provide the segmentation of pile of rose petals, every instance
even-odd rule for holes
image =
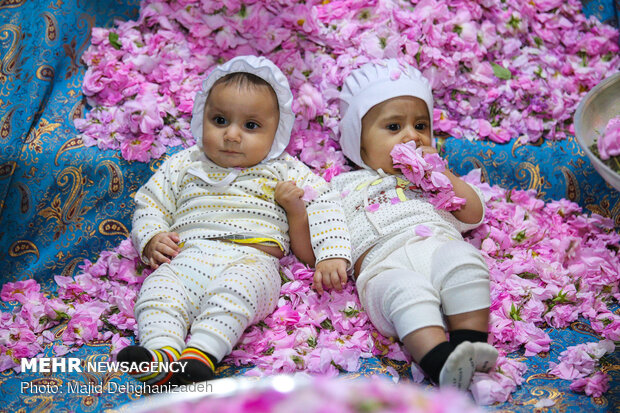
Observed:
[[[329,177],[346,167],[338,145],[339,90],[347,74],[369,60],[395,58],[419,68],[431,81],[435,100],[434,129],[454,136],[503,142],[521,135],[527,141],[562,139],[573,131],[571,122],[576,106],[585,93],[620,67],[617,29],[582,15],[579,0],[490,1],[454,0],[396,1],[308,0],[304,2],[219,0],[213,1],[185,0],[165,1],[143,0],[137,21],[119,22],[114,28],[93,28],[91,45],[81,57],[87,66],[82,89],[92,110],[75,122],[85,144],[120,151],[125,159],[145,162],[162,155],[167,147],[194,144],[189,128],[194,95],[206,75],[215,65],[238,55],[255,54],[271,58],[288,77],[294,96],[293,109],[297,116],[289,152]]]

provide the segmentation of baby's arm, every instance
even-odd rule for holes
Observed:
[[[307,211],[304,202],[301,198],[304,194],[303,189],[297,187],[294,181],[278,182],[275,189],[275,201],[285,209],[289,226],[289,232],[292,250],[299,260],[310,266],[315,266],[316,257],[312,248]],[[340,292],[347,281],[347,260],[340,258],[325,259],[316,264],[315,273],[313,279],[313,287],[321,294],[325,288],[334,288]]]
[[[462,198],[466,199],[466,203],[461,209],[451,212],[455,218],[464,223],[473,224],[480,222],[484,213],[484,207],[480,198],[473,188],[468,184],[453,173],[446,167],[446,171],[444,173],[448,178],[452,184],[456,196]],[[428,146],[421,146],[423,153],[438,153],[435,148]]]
[[[170,261],[179,251],[178,243],[180,239],[178,234],[169,232],[170,227],[173,223],[176,209],[176,196],[171,184],[171,162],[179,163],[176,156],[165,161],[163,165],[159,168],[146,184],[141,187],[136,194],[134,200],[136,205],[132,221],[132,237],[134,245],[140,254],[141,259],[153,268],[157,268],[161,264]]]
[[[294,181],[282,181],[277,183],[275,190],[275,200],[286,211],[289,228],[289,234],[291,245],[291,250],[298,259],[305,264],[314,267],[315,263],[315,256],[312,248],[309,227],[307,211],[304,202],[301,198],[304,194],[303,189],[297,187]]]

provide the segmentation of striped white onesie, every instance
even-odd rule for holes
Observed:
[[[220,360],[229,353],[247,326],[264,318],[274,309],[279,295],[280,281],[278,259],[246,244],[258,243],[278,246],[287,254],[290,248],[286,213],[274,200],[276,182],[292,180],[302,189],[313,188],[318,195],[307,204],[311,241],[317,262],[331,258],[343,258],[351,262],[351,248],[347,226],[338,195],[330,191],[328,184],[301,162],[286,154],[251,167],[240,169],[236,178],[230,185],[217,187],[208,184],[198,176],[206,174],[211,181],[221,179],[231,171],[209,161],[198,147],[193,146],[168,158],[151,178],[136,194],[132,238],[141,255],[146,245],[155,234],[162,232],[178,232],[182,251],[168,264],[163,264],[145,280],[135,307],[141,345],[151,350],[170,346],[180,351],[184,348],[187,331],[191,326],[191,337],[187,345],[201,349]]]

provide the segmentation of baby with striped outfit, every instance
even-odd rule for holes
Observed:
[[[214,376],[215,367],[232,349],[248,326],[263,319],[275,309],[280,291],[279,259],[289,252],[293,240],[288,236],[300,225],[309,231],[317,272],[326,278],[346,280],[346,270],[351,267],[351,247],[346,221],[338,196],[329,190],[328,184],[302,163],[284,152],[289,142],[294,120],[291,104],[293,96],[284,74],[267,58],[241,55],[214,69],[203,83],[202,90],[196,95],[190,127],[197,144],[168,158],[135,196],[136,208],[133,218],[132,238],[144,262],[156,270],[144,280],[135,308],[140,344],[120,350],[117,360],[131,362],[160,361],[183,361],[184,370],[175,374],[156,370],[134,375],[138,379],[151,385],[182,384],[208,380]],[[305,189],[317,196],[303,201],[305,209],[297,208]],[[287,215],[295,218],[289,227]]]

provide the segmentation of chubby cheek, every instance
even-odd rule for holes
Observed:
[[[203,148],[203,152],[208,152],[212,147],[213,146],[211,141],[207,136],[209,135],[204,135],[203,133],[202,144]]]
[[[206,123],[203,127],[202,134],[202,141],[203,147],[206,147],[212,135],[212,132]]]
[[[394,168],[393,163],[393,159],[390,153],[393,149],[396,143],[389,142],[391,143],[386,143],[379,148],[377,148],[377,157],[380,164],[379,167],[383,168],[383,171],[387,173],[392,174],[399,173]]]

